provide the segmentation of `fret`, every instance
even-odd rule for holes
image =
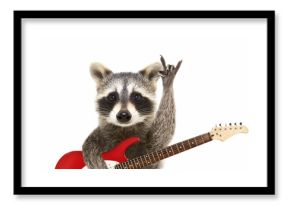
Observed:
[[[178,148],[178,145],[176,143],[174,146],[174,147],[176,150],[178,154],[180,152]]]
[[[152,154],[152,153],[147,154],[149,155],[149,158],[152,164],[154,164],[156,162]]]
[[[148,162],[149,161],[150,164],[152,164],[151,157],[150,159],[150,154],[146,154],[146,158]]]
[[[144,155],[146,156],[147,164],[147,165],[151,165],[151,161],[149,157],[147,156],[149,155]]]
[[[192,148],[196,147],[196,143],[194,139],[190,139],[189,142],[190,140],[191,148]]]
[[[130,169],[135,169],[135,163],[133,159],[128,161],[130,161]]]
[[[195,139],[198,141],[198,145],[204,144],[203,143],[201,137],[200,136]]]
[[[160,159],[160,160],[163,159],[164,159],[164,158],[161,151],[159,151],[157,152]]]
[[[134,165],[135,163],[136,168],[140,168],[140,166],[137,158],[133,159]]]
[[[158,161],[157,159],[156,161],[153,151],[152,153],[150,153],[151,158],[152,156],[152,160],[150,160],[154,163]]]
[[[167,158],[168,157],[166,149],[162,149],[161,151],[162,151],[163,158]]]
[[[177,154],[178,153],[180,152],[178,148],[178,145],[175,145],[174,148]]]
[[[154,162],[159,161],[155,159],[154,152],[151,153],[151,154]]]
[[[188,145],[188,149],[189,149],[193,148],[191,146],[190,140],[186,140],[186,141]]]
[[[175,146],[171,146],[172,149],[175,155],[176,153],[177,155],[178,151]]]
[[[158,160],[159,161],[163,159],[161,158],[160,158],[157,151],[155,151],[154,154]]]
[[[192,148],[189,140],[187,140],[184,142],[186,147],[188,148],[186,149],[191,149]]]
[[[128,160],[127,166],[128,164],[127,169],[133,169],[130,167],[132,167],[131,163],[133,162],[129,161]]]
[[[134,159],[129,160],[131,161],[131,169],[135,169],[135,164]]]
[[[165,154],[163,148],[162,150],[160,150],[161,155],[162,153],[162,159],[166,158],[166,155],[163,154]]]
[[[200,142],[200,140],[199,136],[195,138],[195,139],[198,147],[201,143]]]
[[[199,136],[198,141],[199,139],[199,145],[200,145],[204,144],[204,140],[203,140],[202,136]]]
[[[179,153],[179,151],[176,145],[177,144],[173,145],[172,144],[172,149],[173,149],[175,154]]]
[[[150,154],[147,154],[147,160],[149,160],[149,163],[151,166],[152,162],[150,156]]]
[[[203,135],[201,135],[200,138],[202,140],[202,144],[206,143],[205,142],[204,137],[203,139]]]
[[[148,166],[147,165],[146,159],[144,155],[142,155],[141,158],[144,165],[144,166]],[[143,159],[142,160],[142,158],[143,158]]]
[[[128,166],[126,161],[125,163],[124,161],[123,165],[123,169],[127,169]]]
[[[189,139],[190,140],[185,140],[187,141],[190,148],[193,148],[195,146],[191,146],[194,144],[190,141],[193,141]]]
[[[194,142],[195,142],[195,146],[199,146],[198,145],[196,138],[193,138]]]
[[[171,146],[170,146],[167,148],[168,152],[169,157],[170,156],[174,155],[173,151]]]
[[[157,156],[157,160],[155,161],[160,161],[161,159],[159,157],[157,152],[156,151],[152,154]]]
[[[129,161],[127,162],[125,162],[125,166],[124,167],[125,169],[129,169]]]
[[[177,146],[179,150],[179,152],[182,152],[183,150],[183,148],[180,143],[177,143]]]
[[[138,159],[140,166],[140,168],[144,167],[144,165],[141,157],[136,158]]]
[[[133,160],[129,160],[128,163],[129,167],[128,165],[128,169],[132,169],[133,166],[132,161]]]
[[[165,150],[167,154],[167,156],[171,156],[170,155],[168,151],[166,147]]]
[[[137,168],[136,164],[134,160],[132,160],[132,167],[131,165],[132,169],[136,169]]]
[[[151,158],[152,156],[151,160],[154,164],[155,162],[159,161],[155,159],[154,152],[153,152],[149,154],[150,156]]]
[[[117,165],[120,169],[123,169],[123,163],[121,163]]]
[[[179,152],[185,151],[183,149],[183,147],[181,143],[177,143],[177,148],[178,146]]]
[[[170,149],[170,151],[171,155],[175,155],[174,149],[173,149],[172,145],[167,148]]]
[[[183,150],[186,151],[187,149],[184,143],[185,142],[181,142],[182,146],[183,146]]]
[[[181,142],[182,145],[184,150],[186,150],[186,149],[183,142]]]
[[[141,167],[142,169],[142,164],[140,158],[136,158],[140,169]]]
[[[145,154],[144,156],[143,154],[143,161],[145,164],[146,167],[148,164],[146,158]]]
[[[173,150],[172,146],[168,147],[168,148],[170,155],[171,156],[175,155],[174,148]]]

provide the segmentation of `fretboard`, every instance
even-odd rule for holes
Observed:
[[[212,140],[212,139],[209,133],[205,133],[207,134],[200,135],[196,137],[177,143],[162,149],[158,151],[156,151],[134,158],[122,163],[116,165],[114,169],[139,169],[153,164],[159,161],[172,156],[190,149],[202,144],[206,143]]]

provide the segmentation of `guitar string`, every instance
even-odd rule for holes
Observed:
[[[191,144],[195,144],[194,148],[195,147],[210,141],[212,140],[210,135],[211,134],[207,133],[202,135],[183,141],[178,143],[157,151],[152,152],[145,155],[142,155],[140,156],[127,161],[127,162],[120,163],[117,165],[114,166],[122,167],[122,164],[125,164],[125,169],[127,166],[130,170],[130,162],[132,165],[133,169],[138,169],[137,165],[136,167],[135,164],[136,159],[138,161],[136,162],[140,165],[139,159],[142,162],[143,166],[139,167],[139,168],[145,167],[144,166],[144,161],[145,161],[146,165],[147,166],[152,164],[165,158],[170,157],[170,154],[168,152],[168,148],[172,149],[173,153],[173,155],[172,156],[181,152],[188,150],[188,149],[193,148],[188,141],[193,140],[196,142]],[[161,157],[161,154],[163,158],[158,160],[155,160],[154,155],[156,152],[158,157],[158,151]],[[184,144],[186,142],[188,142],[189,146],[189,148],[187,149],[186,148]],[[152,163],[151,158],[150,160],[150,155],[153,156],[152,158],[154,162]],[[167,156],[164,156],[164,151],[167,152]],[[181,145],[180,147],[177,145],[181,144],[183,147],[183,151]],[[149,158],[149,162],[147,159],[147,162],[145,157]],[[207,138],[207,140],[204,139],[205,135]],[[173,146],[175,146],[176,149],[175,150]],[[142,157],[146,160],[142,160]],[[181,151],[178,149],[181,148]]]

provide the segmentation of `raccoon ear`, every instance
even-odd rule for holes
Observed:
[[[140,74],[145,77],[149,79],[150,80],[152,80],[157,81],[159,78],[160,77],[159,72],[163,70],[163,68],[161,64],[162,63],[157,62],[152,64],[151,64],[146,67],[140,71],[139,70],[139,74]]]
[[[92,77],[96,82],[98,86],[104,78],[108,75],[112,73],[112,71],[107,68],[103,65],[99,63],[92,63],[90,67],[90,72]]]

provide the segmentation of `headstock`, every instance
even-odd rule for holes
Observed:
[[[243,133],[248,133],[248,128],[240,123],[239,124],[235,123],[233,124],[231,123],[230,122],[228,126],[227,124],[223,126],[220,123],[220,125],[213,128],[212,129],[210,132],[210,134],[213,140],[214,139],[223,141],[225,140],[236,134]]]

